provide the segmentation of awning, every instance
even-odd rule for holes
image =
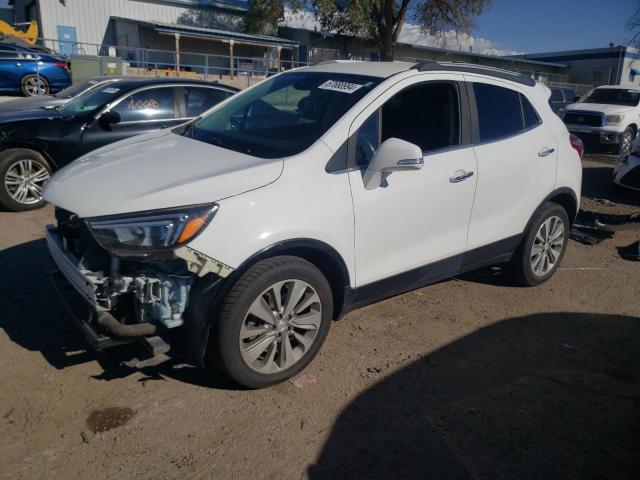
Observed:
[[[168,34],[178,34],[183,37],[198,38],[204,38],[208,39],[228,42],[233,40],[237,43],[241,43],[262,46],[270,46],[286,48],[296,48],[300,46],[299,42],[277,37],[214,29],[192,26],[135,20],[121,17],[112,17],[113,19],[136,24],[152,29],[159,33]]]

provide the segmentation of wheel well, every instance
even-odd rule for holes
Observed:
[[[569,193],[565,192],[561,192],[549,198],[548,201],[555,203],[563,207],[566,211],[568,216],[571,223],[573,223],[577,214],[577,203],[574,197]]]
[[[269,247],[253,257],[237,269],[241,273],[258,261],[275,256],[289,255],[298,257],[308,261],[321,271],[328,281],[332,291],[333,301],[333,318],[337,319],[342,311],[345,300],[345,291],[349,284],[349,274],[343,259],[335,249],[319,241],[301,239],[303,240],[294,240]]]
[[[55,170],[57,168],[57,164],[53,160],[43,149],[36,147],[32,145],[25,145],[15,144],[2,149],[0,149],[0,156],[3,156],[8,153],[15,150],[30,150],[42,156],[47,163],[49,164],[50,168]]]

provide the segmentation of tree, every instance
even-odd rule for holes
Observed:
[[[396,44],[408,14],[419,24],[423,33],[438,36],[442,35],[448,30],[454,30],[459,33],[468,33],[473,26],[473,18],[478,15],[490,4],[491,0],[311,0],[316,17],[323,29],[343,34],[364,36],[376,41],[382,61],[393,61]]]
[[[284,18],[284,0],[250,0],[248,10],[245,17],[245,31],[249,33],[271,35],[277,34],[277,28],[278,22]]]
[[[637,1],[638,5],[632,16],[627,23],[627,29],[631,31],[632,37],[629,41],[629,45],[636,48],[640,48],[640,1]]]

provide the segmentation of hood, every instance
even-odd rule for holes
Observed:
[[[612,114],[616,114],[623,115],[634,110],[634,107],[620,105],[600,104],[594,103],[573,103],[565,107],[565,111],[587,111],[600,112],[606,115]]]
[[[218,147],[164,130],[134,137],[103,147],[80,158],[55,173],[47,183],[43,196],[46,201],[84,217],[101,216],[166,208],[213,202],[267,185],[279,178],[283,167],[282,159],[266,160]]]
[[[45,97],[35,97],[19,98],[5,102],[0,103],[0,115],[12,114],[16,112],[39,110],[43,110],[46,108],[52,108],[56,106],[61,105],[68,101],[67,99],[52,97],[54,96],[49,96]]]
[[[0,127],[4,124],[16,122],[19,122],[35,120],[51,119],[51,120],[63,118],[56,110],[50,109],[26,109],[28,110],[17,111],[13,110],[10,112],[4,112],[0,113]]]

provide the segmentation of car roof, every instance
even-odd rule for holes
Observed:
[[[170,84],[192,85],[217,87],[235,92],[239,91],[237,88],[215,82],[203,80],[192,79],[173,77],[132,77],[118,76],[112,78],[117,79],[119,88],[126,90],[147,86]],[[97,77],[96,79],[103,79],[106,77]]]
[[[616,89],[630,91],[640,92],[640,90],[636,88],[631,88],[618,85],[603,85],[595,87],[595,89]]]
[[[536,86],[536,81],[529,75],[509,70],[481,65],[462,62],[428,61],[416,63],[398,61],[390,62],[347,61],[334,60],[301,69],[305,71],[310,71],[365,75],[386,78],[398,73],[414,69],[421,72],[455,72],[479,74],[511,81],[531,87]]]
[[[304,67],[299,70],[318,72],[353,74],[371,76],[386,78],[397,73],[411,69],[416,64],[409,62],[380,62],[358,61],[348,60],[344,61],[340,60],[335,60],[327,62],[322,62],[312,66]]]

